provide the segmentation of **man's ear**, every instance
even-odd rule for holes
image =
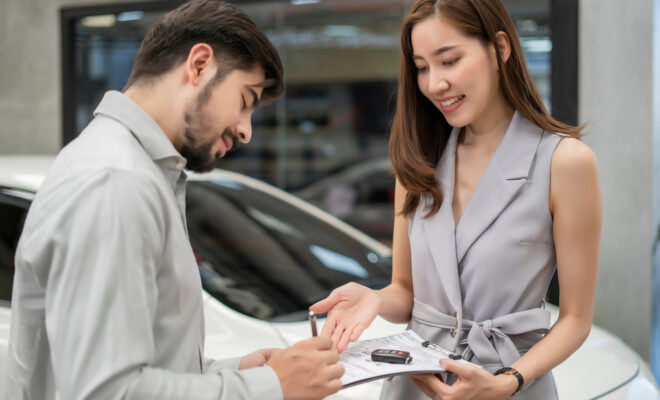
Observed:
[[[215,74],[215,61],[213,49],[212,47],[205,43],[197,43],[190,50],[187,58],[184,63],[184,75],[186,80],[195,86],[204,81],[206,76],[212,73]]]
[[[498,31],[495,36],[495,40],[494,45],[498,48],[500,55],[502,63],[505,64],[510,57],[511,53],[511,49],[510,38],[506,33],[502,31]]]

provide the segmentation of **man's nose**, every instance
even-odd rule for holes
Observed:
[[[246,144],[250,142],[252,133],[251,114],[247,114],[249,115],[242,117],[238,124],[236,125],[235,129],[235,133],[241,143],[245,143]]]

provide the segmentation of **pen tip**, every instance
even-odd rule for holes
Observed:
[[[308,314],[309,317],[313,317],[315,315],[314,311],[312,311],[310,310]]]

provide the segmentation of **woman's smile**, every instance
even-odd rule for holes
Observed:
[[[458,95],[460,96],[446,97],[436,100],[439,107],[443,113],[450,113],[456,110],[464,103],[465,95]]]

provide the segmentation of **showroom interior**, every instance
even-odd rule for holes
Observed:
[[[660,370],[660,0],[503,0],[520,36],[527,63],[548,110],[562,122],[588,124],[583,139],[596,153],[603,200],[603,222],[594,322],[620,338],[648,362],[658,380]],[[412,0],[236,0],[278,49],[284,64],[286,91],[277,101],[254,112],[252,142],[217,162],[217,167],[252,177],[298,196],[356,227],[385,245],[391,246],[394,182],[388,159],[388,138],[395,105],[400,52],[399,28]],[[94,109],[107,89],[122,90],[143,36],[156,19],[182,2],[171,0],[1,0],[0,5],[0,121],[0,154],[55,154],[90,122]],[[557,302],[556,285],[550,288],[548,301]]]

